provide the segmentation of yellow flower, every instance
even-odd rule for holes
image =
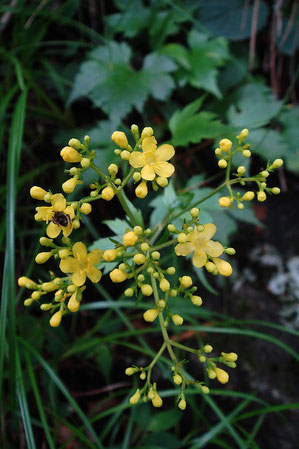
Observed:
[[[211,240],[215,233],[217,229],[215,225],[211,223],[204,225],[204,230],[201,232],[195,229],[191,233],[187,235],[187,241],[184,243],[180,243],[175,247],[175,251],[178,256],[186,256],[193,253],[193,259],[192,259],[194,266],[200,268],[207,264],[207,256],[214,258],[218,257],[223,253],[224,249],[222,245],[218,242]]]
[[[68,236],[71,234],[73,227],[72,219],[74,218],[75,214],[74,210],[72,206],[66,206],[66,201],[65,197],[61,194],[56,194],[52,196],[51,201],[52,206],[50,207],[45,206],[39,207],[37,214],[35,216],[36,221],[43,221],[50,222],[47,227],[46,231],[47,235],[51,238],[55,238],[59,235],[62,230],[64,236]]]
[[[93,250],[88,254],[86,247],[82,242],[78,242],[74,244],[72,249],[74,257],[69,257],[60,261],[60,268],[63,273],[73,273],[72,279],[72,283],[77,286],[82,286],[86,280],[86,276],[94,283],[99,282],[102,276],[101,272],[95,265],[100,263],[102,256],[102,252],[100,249],[96,250]]]
[[[142,168],[141,173],[141,177],[146,180],[151,181],[155,178],[156,175],[166,178],[170,177],[174,172],[175,169],[173,165],[165,161],[169,160],[175,155],[175,151],[172,145],[166,144],[162,145],[157,150],[157,140],[152,136],[150,137],[145,137],[142,142],[142,147],[143,153],[134,151],[131,153],[129,161],[132,167],[137,168]]]

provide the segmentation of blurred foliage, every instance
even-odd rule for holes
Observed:
[[[178,299],[175,307],[189,316],[185,337],[196,339],[199,344],[217,332],[223,340],[231,333],[246,350],[252,338],[263,343],[257,350],[257,358],[268,344],[275,358],[272,371],[278,366],[277,360],[284,360],[290,380],[290,397],[278,403],[256,391],[260,379],[249,385],[248,365],[254,376],[258,361],[253,357],[244,361],[239,381],[232,382],[232,390],[211,390],[211,396],[203,398],[194,392],[188,392],[189,411],[185,415],[175,409],[174,392],[165,381],[162,396],[168,398],[170,410],[154,411],[145,403],[133,409],[127,402],[132,387],[122,372],[133,360],[131,351],[138,351],[140,360],[153,354],[148,338],[155,344],[155,328],[141,327],[138,320],[143,307],[100,285],[97,291],[90,290],[90,299],[65,327],[51,329],[38,311],[33,317],[22,307],[23,291],[15,292],[15,278],[25,271],[29,277],[33,268],[40,228],[33,223],[33,206],[28,194],[32,182],[59,190],[63,175],[57,149],[72,136],[80,138],[90,134],[99,161],[106,167],[114,158],[110,135],[116,128],[125,129],[131,122],[154,127],[158,138],[174,142],[177,148],[177,175],[175,188],[171,183],[160,197],[150,198],[149,226],[156,226],[170,208],[182,209],[192,201],[209,194],[216,175],[210,165],[217,165],[212,150],[222,136],[231,137],[243,127],[251,128],[250,141],[255,158],[252,163],[260,165],[269,158],[282,157],[292,175],[299,174],[298,150],[299,132],[295,90],[299,12],[297,1],[181,0],[48,1],[4,0],[0,5],[1,102],[0,107],[1,205],[0,240],[4,263],[0,323],[0,391],[2,395],[1,447],[8,449],[19,447],[61,449],[93,448],[194,449],[203,447],[256,448],[279,443],[259,431],[270,415],[275,416],[274,428],[286,430],[289,445],[297,446],[297,438],[289,426],[291,409],[298,408],[292,388],[296,386],[295,365],[299,357],[291,346],[299,332],[270,322],[233,320],[227,316],[228,285],[224,285],[224,301],[213,310],[199,309],[196,314]],[[238,228],[239,220],[261,226],[250,208],[237,215],[234,210],[220,216],[215,197],[200,210],[205,222],[221,223],[217,236],[227,243]],[[103,227],[86,219],[86,227],[94,239],[93,247],[110,244],[109,237],[121,234],[126,224],[124,218],[111,222],[112,210],[108,208],[97,211],[107,224]],[[197,269],[200,281],[209,292],[216,293],[223,287]],[[43,266],[36,268],[36,276],[44,276]],[[204,326],[197,325],[197,318],[204,319]],[[267,360],[263,359],[262,368],[266,370]]]

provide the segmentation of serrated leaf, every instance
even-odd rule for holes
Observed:
[[[241,40],[251,36],[251,26],[253,18],[253,5],[251,4],[244,5],[244,0],[230,0],[229,4],[222,0],[200,1],[199,18],[200,22],[213,34],[217,36],[223,36],[233,40]],[[259,7],[257,21],[257,31],[259,31],[266,23],[268,15],[268,7],[263,1],[259,1]]]
[[[265,128],[261,129],[253,130],[249,135],[247,140],[251,145],[251,150],[266,160],[270,159],[271,160],[282,157],[288,153],[288,146],[281,135],[277,131]]]
[[[138,0],[131,0],[128,2],[121,2],[118,7],[123,10],[121,13],[117,13],[106,16],[106,20],[108,24],[114,32],[122,32],[126,37],[131,38],[140,32],[140,31],[148,26],[151,13],[149,8],[144,7],[142,1]]]
[[[227,127],[218,120],[217,114],[205,111],[197,112],[201,106],[204,99],[204,96],[187,105],[183,110],[176,111],[170,119],[169,123],[169,127],[172,133],[172,141],[174,145],[179,145],[183,146],[192,143],[199,143],[202,139],[209,138],[214,138],[224,133]]]
[[[175,85],[173,80],[169,73],[173,72],[177,68],[173,61],[169,58],[167,56],[155,53],[151,53],[145,57],[142,72],[142,79],[143,83],[147,85],[150,94],[155,98],[159,100],[165,100],[173,89]]]
[[[227,117],[230,123],[234,126],[241,129],[245,127],[251,129],[263,126],[269,123],[271,119],[277,116],[282,106],[282,101],[276,100],[270,88],[260,83],[250,83],[242,87],[235,93],[236,97],[236,101],[232,104],[228,110]]]
[[[108,226],[110,230],[112,230],[115,235],[123,235],[126,231],[126,229],[130,227],[127,221],[117,218],[113,219],[115,220],[106,220],[102,222]]]

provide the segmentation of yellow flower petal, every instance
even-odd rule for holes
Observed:
[[[46,230],[46,234],[51,238],[55,238],[60,234],[61,230],[61,228],[57,225],[51,221],[48,225]]]
[[[61,271],[64,273],[73,273],[79,270],[79,265],[77,260],[72,257],[67,257],[66,259],[62,259],[59,266]]]
[[[174,156],[175,152],[173,145],[165,144],[161,146],[155,151],[156,162],[165,161],[167,161],[171,159]]]
[[[155,150],[157,146],[157,142],[154,136],[150,136],[152,137],[147,137],[142,140],[142,148],[143,152],[151,152],[155,151]]]
[[[187,242],[185,243],[180,243],[175,247],[175,251],[178,256],[186,256],[190,254],[194,251],[194,249],[191,243]]]
[[[71,206],[67,206],[64,210],[64,212],[65,214],[70,216],[71,220],[72,219],[75,217],[75,213],[73,207]]]
[[[101,260],[103,253],[103,251],[99,249],[95,249],[97,250],[91,250],[87,257],[88,262],[93,265],[99,264]]]
[[[145,167],[143,166],[145,166],[147,162],[145,154],[140,152],[135,152],[135,151],[131,153],[129,160],[130,165],[135,168]]]
[[[204,230],[201,232],[199,234],[200,239],[205,241],[209,241],[213,237],[216,232],[217,228],[213,223],[209,223],[205,225],[204,226]]]
[[[167,162],[163,161],[162,162],[158,162],[154,164],[154,169],[157,175],[163,177],[167,178],[171,176],[174,173],[175,169],[173,165]]]
[[[85,283],[86,279],[86,272],[82,270],[78,270],[80,271],[75,271],[72,277],[72,283],[77,286],[81,286]]]
[[[150,165],[148,164],[144,166],[141,171],[141,177],[146,180],[150,181],[154,179],[155,177],[155,171],[153,167],[155,165],[153,164]]]
[[[61,194],[54,194],[51,199],[52,206],[54,211],[64,211],[66,207],[66,201],[65,197]]]
[[[73,254],[76,259],[83,261],[87,259],[87,250],[85,245],[81,242],[76,242],[78,243],[75,243],[72,250],[73,250]]]
[[[37,212],[36,217],[39,220],[49,221],[52,219],[53,215],[53,208],[51,207],[42,206],[41,208],[40,206]]]
[[[69,223],[67,227],[63,227],[61,228],[64,236],[67,237],[70,235],[73,229],[73,224],[71,223]]]
[[[218,258],[213,258],[213,261],[217,268],[220,274],[224,276],[230,276],[232,273],[232,268],[230,264],[226,261],[222,259]]]
[[[208,256],[213,257],[218,257],[223,253],[224,249],[221,243],[213,241],[208,241],[206,245],[205,246],[205,251]]]
[[[94,266],[90,266],[92,267],[87,270],[87,275],[90,280],[94,283],[96,283],[100,281],[102,276],[102,272],[97,268]]]
[[[199,268],[203,267],[206,263],[207,261],[207,257],[204,251],[200,250],[197,250],[196,252],[195,250],[192,261],[195,267]]]

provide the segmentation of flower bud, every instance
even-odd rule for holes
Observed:
[[[108,172],[110,175],[111,176],[115,176],[118,172],[118,167],[117,165],[113,163],[114,164],[110,164],[108,167]]]
[[[136,243],[138,239],[138,236],[132,231],[130,231],[123,235],[123,242],[124,246],[129,247],[134,246]]]
[[[50,326],[53,327],[58,327],[60,325],[62,317],[62,313],[60,310],[58,311],[51,317],[50,322]]]
[[[91,163],[90,159],[86,157],[82,159],[80,163],[81,167],[85,169],[88,169],[86,168],[90,167]]]
[[[124,151],[121,151],[120,156],[122,160],[126,160],[128,161],[130,157],[130,152],[126,150],[122,150]]]
[[[179,374],[175,374],[173,377],[173,380],[176,385],[180,385],[182,382],[182,378]]]
[[[147,296],[151,296],[153,292],[153,290],[151,286],[152,285],[147,284],[143,284],[141,287],[141,292],[142,290],[143,295]]]
[[[51,310],[52,306],[52,304],[50,303],[45,303],[41,305],[40,308],[42,311],[47,311]]]
[[[81,154],[73,148],[69,146],[67,146],[63,148],[60,153],[61,156],[65,162],[74,163],[80,162],[82,158]]]
[[[51,251],[49,252],[42,252],[38,254],[37,255],[35,258],[35,262],[38,264],[42,264],[47,262],[50,258],[53,255]]]
[[[142,251],[146,252],[147,251],[149,250],[149,246],[148,243],[144,242],[140,245]]]
[[[111,137],[111,139],[112,141],[121,148],[128,148],[128,141],[126,136],[124,132],[118,131],[114,131]]]
[[[118,254],[117,250],[115,249],[109,249],[105,251],[104,251],[103,255],[103,259],[107,262],[109,262],[113,261],[117,258]]]
[[[190,297],[192,303],[196,306],[201,306],[202,304],[202,298],[200,296],[192,295],[191,298]]]
[[[188,288],[192,286],[193,282],[191,277],[189,276],[184,276],[179,279],[180,283],[183,288]]]
[[[266,199],[266,193],[263,191],[259,191],[257,195],[257,198],[259,202],[264,202]]]
[[[68,309],[72,312],[76,312],[78,311],[80,306],[80,302],[77,299],[77,292],[76,292],[74,293],[73,293],[68,302],[68,306],[67,304]]]
[[[217,367],[214,368],[216,375],[217,379],[220,383],[224,384],[228,382],[229,380],[229,376],[227,372]]]
[[[157,251],[153,251],[151,254],[151,258],[154,260],[159,260],[160,258],[160,253]]]
[[[81,148],[81,144],[79,140],[75,138],[73,138],[69,140],[68,145],[74,149],[77,150]]]
[[[276,187],[273,187],[271,190],[272,193],[275,194],[279,194],[280,192],[280,188]]]
[[[162,188],[166,187],[168,184],[168,179],[164,177],[157,177],[156,181],[158,185]]]
[[[168,275],[174,275],[176,271],[175,267],[168,267],[166,271]]]
[[[24,304],[25,307],[29,307],[33,302],[33,299],[31,298],[29,298],[25,300],[23,304]]]
[[[90,203],[83,203],[80,208],[80,212],[86,215],[90,214],[92,210],[92,205],[91,207]]]
[[[111,277],[112,282],[116,283],[120,283],[126,280],[128,277],[127,273],[116,268],[116,269],[109,273],[110,279]]]
[[[209,379],[215,379],[216,377],[216,373],[214,369],[208,369],[207,372]]]
[[[64,259],[68,257],[70,254],[70,250],[65,248],[60,250],[59,249],[58,254],[60,259]]]
[[[42,289],[46,292],[51,292],[57,290],[58,286],[53,282],[46,282],[41,285]]]
[[[133,288],[130,288],[126,289],[124,293],[126,297],[132,297],[134,294],[134,290]]]
[[[76,229],[80,228],[80,223],[79,219],[74,219],[72,223],[73,224],[73,228]]]
[[[37,186],[33,186],[32,188],[31,186],[30,193],[31,197],[38,200],[43,200],[45,195],[47,194],[46,190],[42,189],[42,188]]]
[[[136,371],[135,368],[131,367],[127,367],[129,368],[126,368],[125,373],[127,376],[133,376],[131,375],[135,374]]]
[[[54,240],[46,237],[41,237],[40,240],[39,239],[41,245],[46,246],[51,246],[51,245],[53,241]]]
[[[243,166],[239,166],[237,170],[238,175],[241,176],[245,174],[246,170],[247,169]]]
[[[263,178],[267,178],[269,176],[269,172],[267,170],[263,170],[260,174]]]
[[[160,281],[159,285],[160,289],[164,292],[167,292],[170,288],[170,284],[168,280],[164,278]]]
[[[136,197],[137,197],[142,199],[146,197],[148,193],[148,190],[146,181],[142,181],[136,188],[135,191]]]
[[[110,201],[115,195],[114,191],[112,187],[108,186],[109,187],[104,188],[101,193],[102,194],[102,198],[107,201]]]
[[[35,288],[38,286],[33,281],[28,278],[24,276],[18,278],[18,285],[21,287],[31,288]],[[27,286],[30,285],[30,287]]]
[[[222,152],[220,148],[216,148],[215,151],[215,155],[217,156],[221,156],[222,154]]]
[[[237,361],[238,357],[238,355],[237,354],[232,352],[233,353],[226,353],[222,352],[221,354],[224,359],[229,362],[233,362]]]
[[[136,183],[137,182],[141,179],[141,173],[139,172],[135,172],[133,175],[133,179]]]
[[[206,353],[209,353],[213,351],[213,347],[210,345],[208,344],[203,347],[203,351]]]
[[[185,410],[186,408],[186,403],[185,399],[181,399],[178,404],[178,408],[181,410]]]
[[[157,317],[159,313],[158,309],[148,309],[145,313],[144,311],[143,317],[146,322],[154,322]]]
[[[187,235],[184,233],[180,233],[177,238],[179,243],[185,243],[187,240]]]
[[[230,206],[232,202],[231,198],[227,197],[221,197],[218,201],[220,206],[224,208]]]
[[[31,295],[31,298],[34,300],[39,300],[42,294],[42,292],[38,291],[33,291]]]
[[[201,388],[202,393],[207,394],[209,394],[210,391],[208,387],[204,385],[200,385],[200,390]]]
[[[209,273],[213,273],[215,271],[216,265],[212,262],[207,262],[205,266],[205,267]]]
[[[77,184],[77,177],[72,177],[74,178],[71,178],[62,184],[62,188],[65,193],[72,193],[74,190]]]
[[[249,201],[253,200],[253,199],[255,195],[256,194],[252,191],[247,191],[242,197],[241,199],[244,201]]]
[[[155,392],[155,396],[152,400],[152,404],[155,408],[159,408],[163,405],[163,401],[161,397],[159,396],[157,392]]]
[[[250,158],[251,156],[251,151],[246,149],[242,151],[242,155],[247,158]]]
[[[150,127],[145,127],[142,132],[141,134],[141,138],[143,139],[147,137],[151,137],[154,133],[153,129]]]
[[[157,304],[157,306],[160,312],[162,310],[166,307],[166,303],[165,300],[161,299],[160,299]]]
[[[243,140],[248,137],[249,133],[249,130],[245,128],[244,130],[243,128],[239,136],[240,139]]]
[[[227,161],[224,159],[220,159],[218,162],[218,166],[221,168],[223,168],[223,169],[227,167]]]
[[[72,284],[71,284],[67,287],[67,291],[70,293],[73,293],[77,291],[77,286],[76,286]]]
[[[228,139],[227,140],[226,138],[221,140],[219,145],[221,150],[225,152],[229,152],[230,151],[232,146],[232,142]]]
[[[190,214],[192,217],[193,218],[197,218],[199,216],[199,212],[200,212],[198,208],[192,208],[190,212]]]
[[[271,167],[272,168],[276,169],[281,167],[283,164],[284,163],[282,159],[278,159],[274,160],[274,161]]]
[[[236,250],[234,248],[230,247],[226,249],[225,248],[225,253],[229,255],[234,255],[236,254]]]
[[[135,264],[140,265],[144,264],[146,261],[146,256],[142,254],[135,254],[133,258],[133,259],[135,263]]]
[[[130,399],[129,400],[130,404],[134,405],[138,403],[140,399],[140,391],[138,388],[137,390],[133,396],[132,395]]]
[[[179,326],[182,325],[184,320],[183,319],[180,315],[176,314],[172,315],[172,320],[174,324]]]

